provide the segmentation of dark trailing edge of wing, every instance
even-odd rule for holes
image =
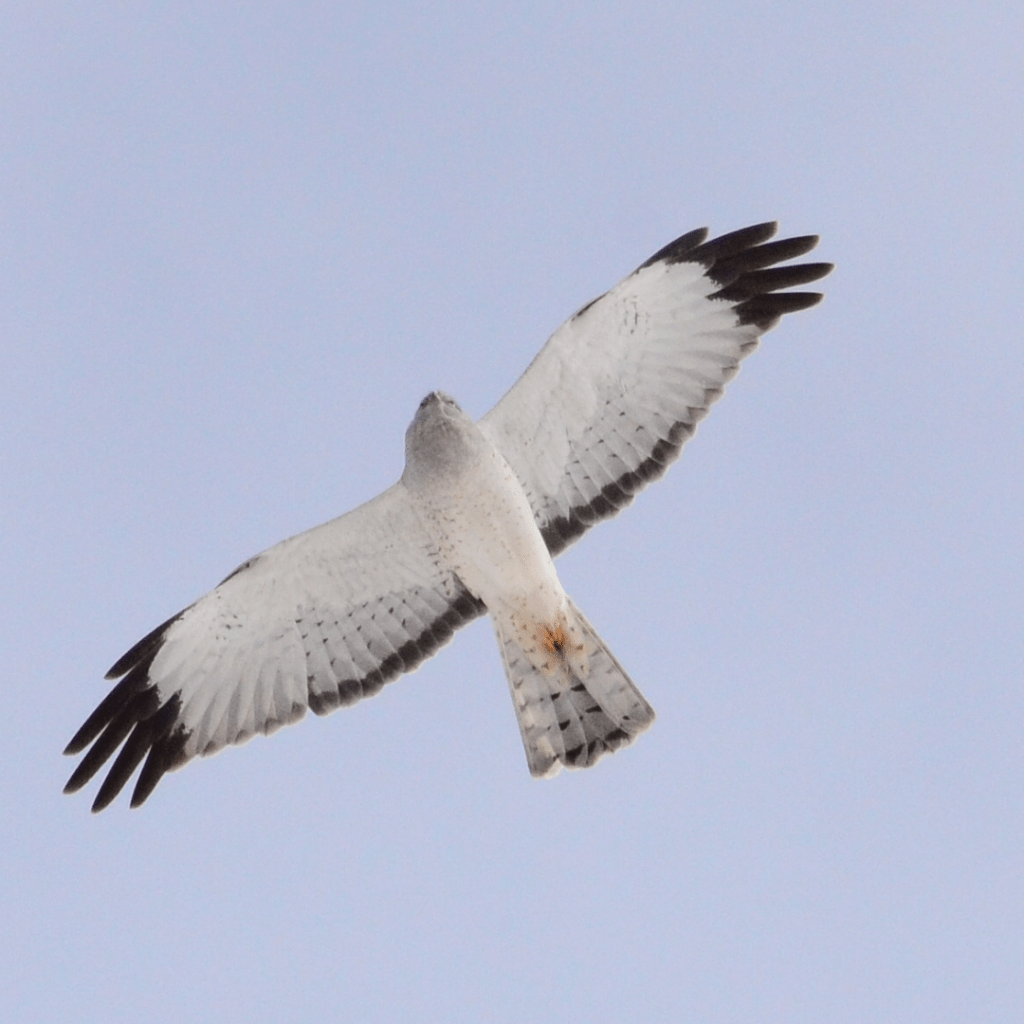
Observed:
[[[692,230],[660,249],[637,269],[642,270],[658,263],[696,262],[706,267],[706,275],[720,287],[710,297],[732,302],[740,325],[754,324],[764,332],[777,324],[782,315],[815,306],[824,297],[818,292],[785,292],[780,289],[806,284],[826,276],[833,268],[832,264],[820,263],[774,266],[812,251],[820,240],[815,234],[769,242],[779,228],[776,222],[765,222],[708,240],[708,228]],[[631,503],[635,494],[650,482],[660,477],[677,456],[683,444],[694,433],[696,422],[676,422],[637,468],[605,486],[593,500],[546,524],[541,531],[550,553],[556,556],[596,522],[614,514]],[[593,302],[579,310],[584,312]]]
[[[683,445],[694,432],[696,426],[678,421],[669,430],[668,437],[659,441],[645,460],[636,469],[625,474],[603,488],[593,500],[586,505],[573,508],[569,514],[550,521],[540,531],[552,557],[558,555],[596,522],[614,515],[632,503],[634,496],[649,483],[661,477],[678,455]]]
[[[131,798],[131,807],[138,807],[147,799],[166,772],[180,766],[190,759],[183,754],[189,733],[180,720],[181,700],[177,692],[161,704],[157,688],[149,677],[150,669],[169,629],[184,613],[176,614],[141,640],[114,664],[106,678],[122,677],[69,742],[64,754],[75,755],[89,748],[63,790],[70,795],[85,786],[121,746],[91,806],[94,813],[103,810],[116,798],[141,762],[145,760]],[[418,636],[384,659],[375,671],[362,678],[341,681],[331,696],[308,689],[308,704],[319,715],[378,692],[384,684],[417,666],[450,639],[456,629],[484,612],[484,605],[463,588],[446,611]],[[301,716],[305,706],[293,707],[291,721]]]
[[[308,689],[308,706],[318,715],[324,715],[342,706],[347,706],[364,697],[375,695],[385,684],[414,669],[450,640],[455,631],[484,612],[485,605],[462,588],[460,593],[450,604],[448,610],[418,636],[408,641],[384,659],[375,671],[360,679],[352,678],[340,681],[335,690],[323,694]]]

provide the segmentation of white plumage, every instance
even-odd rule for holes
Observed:
[[[604,753],[629,743],[653,721],[654,713],[599,636],[563,591],[551,559],[599,519],[618,513],[646,483],[662,474],[757,340],[784,314],[816,304],[820,294],[779,291],[823,277],[832,267],[820,263],[774,266],[814,248],[813,235],[770,243],[776,225],[766,223],[706,242],[706,231],[689,232],[659,252],[610,292],[584,307],[556,332],[513,388],[477,425],[440,392],[426,397],[407,433],[403,479],[376,498],[340,518],[277,545],[241,566],[216,589],[154,630],[114,665],[107,677],[121,679],[67,746],[69,755],[87,751],[64,791],[77,791],[121,748],[92,806],[95,811],[108,805],[144,760],[131,805],[142,804],[166,771],[301,718],[309,706],[319,715],[379,691],[384,683],[413,668],[447,642],[458,627],[485,611],[491,613],[531,771],[537,776],[591,764]]]

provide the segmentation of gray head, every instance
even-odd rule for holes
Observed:
[[[445,408],[453,408],[462,412],[454,398],[442,391],[433,391],[424,397],[420,404],[414,421],[426,410],[430,410],[436,407]]]
[[[423,399],[406,433],[406,466],[402,478],[412,488],[425,480],[455,471],[464,464],[477,437],[477,432],[472,420],[463,411],[451,396],[435,390]]]

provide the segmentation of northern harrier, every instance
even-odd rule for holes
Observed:
[[[145,758],[130,805],[143,803],[166,771],[302,718],[308,708],[321,715],[370,695],[435,653],[464,624],[487,611],[495,628],[531,772],[537,777],[592,764],[602,755],[628,744],[651,724],[655,713],[559,582],[552,559],[600,519],[613,516],[668,467],[759,338],[783,316],[820,302],[820,293],[779,291],[817,280],[831,271],[828,263],[780,264],[811,251],[815,235],[770,242],[777,225],[768,222],[707,241],[707,230],[692,231],[662,249],[610,291],[583,307],[555,333],[511,390],[476,424],[440,391],[424,398],[406,434],[406,465],[400,480],[376,498],[338,519],[278,544],[241,565],[214,590],[158,627],[115,663],[107,677],[120,680],[68,744],[67,755],[89,749],[66,785],[69,794],[84,786],[120,746],[92,806],[95,812],[109,805]]]

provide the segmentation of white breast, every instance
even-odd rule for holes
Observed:
[[[466,587],[492,610],[530,608],[533,617],[556,619],[564,607],[564,593],[524,492],[506,461],[468,416],[450,399],[440,398],[421,407],[407,434],[407,461],[403,479],[444,561],[455,571]]]

